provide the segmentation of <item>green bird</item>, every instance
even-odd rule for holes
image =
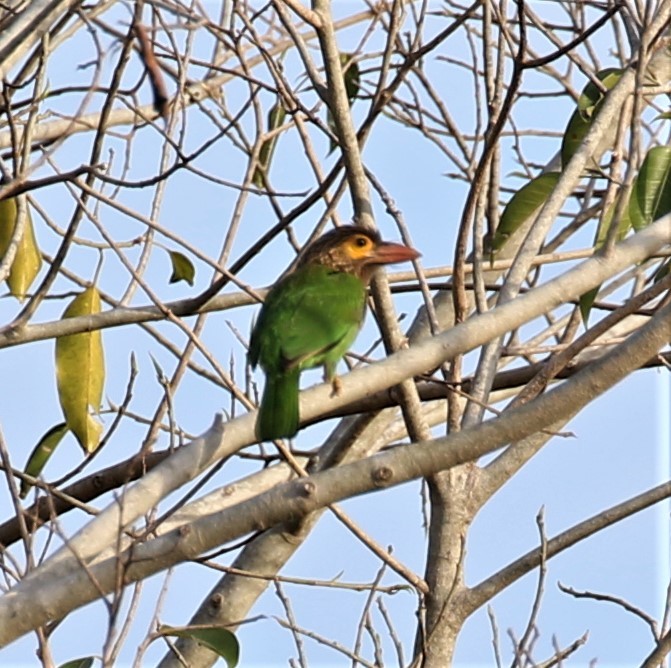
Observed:
[[[352,344],[364,320],[367,288],[373,273],[382,265],[416,259],[420,253],[408,246],[382,241],[378,233],[358,226],[348,225],[330,231],[305,248],[293,270],[278,281],[268,293],[251,335],[248,357],[252,368],[259,364],[267,376],[256,426],[257,435],[262,441],[295,436],[299,427],[299,377],[302,370],[323,365],[326,380],[332,383],[334,392],[339,391],[335,371],[337,364]]]

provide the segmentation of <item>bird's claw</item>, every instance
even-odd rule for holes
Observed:
[[[333,397],[338,396],[341,392],[342,388],[342,384],[340,379],[338,376],[334,376],[331,380],[331,386],[332,390],[330,396]]]

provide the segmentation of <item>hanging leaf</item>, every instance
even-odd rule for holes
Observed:
[[[607,239],[614,215],[618,207],[619,198],[615,199],[602,219],[598,227],[594,245],[594,249],[597,250],[603,247]],[[618,230],[616,236],[616,241],[620,241],[625,238],[627,234],[632,228],[632,221],[630,215],[630,198],[631,188],[623,191],[619,196],[625,198],[625,203],[621,211],[621,216],[618,225]]]
[[[72,660],[60,665],[59,668],[91,668],[94,662],[94,657],[86,657],[83,658]]]
[[[254,185],[260,188],[264,187],[271,161],[279,135],[275,134],[262,143],[259,153],[258,164],[255,169],[252,179]],[[278,97],[278,100],[268,113],[267,124],[267,129],[269,132],[277,129],[283,124],[286,116],[286,110]]]
[[[564,133],[561,150],[562,169],[566,167],[571,158],[581,145],[590,128],[593,119],[596,115],[605,97],[603,93],[591,80],[584,88]],[[607,90],[612,89],[622,77],[623,70],[615,68],[607,68],[597,73],[596,76]],[[596,167],[601,156],[612,143],[613,133],[606,133],[601,145],[597,149],[592,157],[592,166]]]
[[[634,229],[641,230],[657,219],[671,211],[671,146],[652,147],[647,154],[635,180],[632,197],[630,202],[629,213]]]
[[[582,320],[586,328],[587,327],[590,313],[599,291],[602,285],[599,285],[581,296],[579,299],[579,306]]]
[[[44,434],[29,456],[24,472],[29,475],[35,478],[39,476],[58,445],[68,430],[66,423],[60,423],[52,428]],[[20,498],[25,499],[33,485],[22,479],[20,490]]]
[[[507,204],[501,216],[500,221],[490,245],[490,251],[492,255],[499,251],[513,234],[527,221],[536,214],[548,198],[555,186],[560,176],[559,172],[547,172],[536,177],[527,183],[514,194]]]
[[[343,69],[343,74],[348,101],[351,107],[359,91],[360,87],[360,71],[358,63],[353,58],[355,54],[342,52],[344,53],[340,53],[340,62]]]
[[[604,93],[590,80],[584,88],[578,101],[577,107],[584,119],[588,120],[594,117],[599,106],[605,98]],[[596,74],[597,78],[607,90],[611,90],[619,81],[624,71],[618,68],[605,68]]]
[[[32,220],[29,209],[27,209],[25,227],[6,281],[11,294],[20,301],[24,300],[42,265],[42,260],[36,240]],[[9,247],[17,221],[18,207],[15,198],[11,198],[0,201],[0,259],[5,255]]]
[[[607,239],[615,212],[618,207],[619,197],[611,205],[601,220],[596,233],[594,245],[594,250],[597,251],[603,247]],[[630,195],[631,189],[621,191],[620,198],[625,197],[625,203],[622,209],[616,239],[618,241],[622,240],[632,228],[632,221],[630,215]],[[587,327],[590,311],[602,285],[599,285],[581,296],[579,300],[579,305],[583,322]]]
[[[104,364],[104,356],[100,330],[63,336],[57,338],[55,354],[58,392],[61,405],[69,429],[74,433],[83,449],[88,453],[93,452],[99,444],[103,426],[91,416],[90,411],[98,412],[101,405],[105,373]],[[90,287],[74,299],[64,312],[63,318],[99,313],[101,309],[100,295],[96,287]]]
[[[169,281],[171,284],[183,280],[187,282],[190,286],[194,286],[195,272],[195,267],[189,258],[180,252],[174,251],[168,251],[172,265],[172,274]]]
[[[239,644],[235,635],[229,630],[216,626],[180,627],[161,626],[158,631],[163,635],[174,636],[194,640],[204,646],[216,653],[225,660],[229,668],[235,668],[239,660]]]
[[[340,55],[340,59],[348,102],[350,107],[352,106],[360,88],[360,71],[358,63],[353,58],[354,54],[343,52]],[[330,109],[327,109],[327,123],[330,130],[336,135],[336,128],[334,119]],[[338,146],[337,142],[331,138],[329,154]]]
[[[648,151],[640,170],[633,183],[631,193],[624,193],[623,197],[628,197],[628,205],[623,210],[616,239],[621,240],[632,227],[637,231],[643,229],[655,220],[671,211],[671,147],[667,146],[653,147]],[[616,206],[615,202],[604,217],[598,231],[594,247],[597,251],[605,243]],[[589,314],[601,286],[598,286],[581,297],[579,302],[583,321],[587,325]],[[661,269],[655,275],[655,280],[659,280],[657,276]]]
[[[327,112],[327,124],[330,130],[333,134],[337,136],[336,126],[330,108]],[[329,154],[333,152],[338,145],[338,143],[333,137],[329,137]]]

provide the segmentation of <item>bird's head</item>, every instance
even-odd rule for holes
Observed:
[[[323,235],[306,248],[297,266],[309,264],[321,264],[332,268],[337,271],[355,274],[367,283],[376,269],[383,265],[413,260],[420,256],[419,252],[407,245],[382,241],[378,233],[359,226],[350,225],[337,228]]]

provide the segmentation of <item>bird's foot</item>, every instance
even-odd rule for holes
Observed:
[[[330,396],[333,397],[338,396],[341,392],[342,388],[342,384],[340,379],[336,374],[331,380],[331,386],[332,390]]]

